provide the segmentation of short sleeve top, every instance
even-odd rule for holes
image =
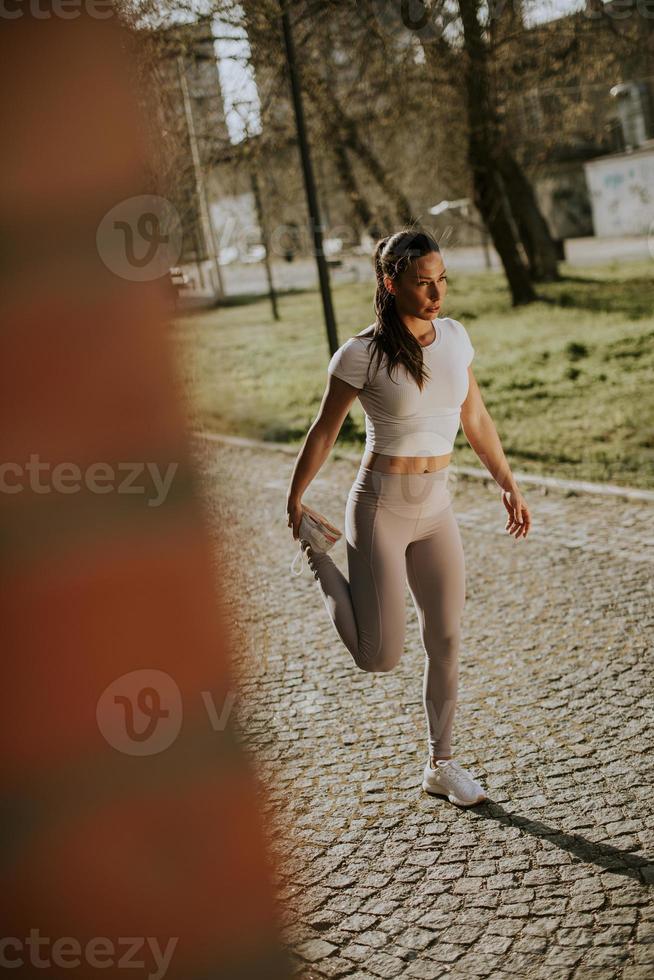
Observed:
[[[386,355],[383,353],[378,372],[373,366],[368,370],[374,350],[370,327],[345,342],[333,355],[328,366],[328,373],[341,379],[359,390],[359,399],[366,415],[366,448],[384,455],[403,456],[423,456],[451,454],[460,423],[460,409],[468,393],[469,381],[467,369],[474,356],[474,348],[466,329],[459,321],[446,317],[433,320],[437,335],[433,343],[422,348],[423,361],[427,369],[428,379],[421,393],[414,379],[401,363],[392,372],[392,381],[388,376]]]

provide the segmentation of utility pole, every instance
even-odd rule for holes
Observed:
[[[257,159],[250,161],[250,173],[252,190],[260,232],[265,251],[264,262],[268,286],[268,291],[274,320],[279,322],[280,318],[277,302],[277,297],[273,279],[270,257],[270,248],[267,222],[264,213],[257,172]]]
[[[195,129],[190,96],[183,57],[178,54],[177,59],[178,75],[183,98],[185,116],[193,164],[200,222],[206,253],[211,261],[219,296],[224,297],[224,289],[219,262],[218,249],[210,213],[207,194]]]
[[[322,227],[320,217],[315,183],[306,131],[299,75],[288,9],[288,0],[279,0],[282,24],[296,123],[298,141],[301,157],[308,208],[311,222],[316,260],[321,291],[323,308],[330,354],[335,353],[339,346],[329,278],[329,272],[324,253]]]

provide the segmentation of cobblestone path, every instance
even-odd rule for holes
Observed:
[[[266,822],[279,864],[278,890],[284,906],[284,935],[297,963],[297,977],[410,978],[464,977],[629,980],[654,978],[654,862],[652,661],[654,505],[523,487],[534,521],[528,540],[517,540],[504,531],[506,515],[496,484],[461,477],[450,486],[466,552],[467,589],[453,753],[487,785],[490,801],[464,810],[420,788],[427,743],[421,691],[424,658],[411,598],[407,588],[407,640],[401,665],[388,674],[360,672],[332,628],[310,569],[294,579],[288,570],[297,548],[285,519],[285,495],[295,457],[197,440],[210,511],[231,576],[227,606],[234,637],[239,686],[237,715],[266,793]],[[357,465],[330,457],[304,497],[342,529],[345,501]],[[344,541],[331,554],[347,575]]]

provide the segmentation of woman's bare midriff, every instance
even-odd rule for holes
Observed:
[[[397,457],[378,453],[367,450],[364,454],[361,466],[385,472],[408,473],[434,472],[448,465],[452,457],[452,453],[440,456],[420,457]]]

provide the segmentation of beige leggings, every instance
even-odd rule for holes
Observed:
[[[458,659],[465,592],[465,569],[463,547],[448,488],[449,466],[435,472],[412,474],[387,473],[361,466],[350,490],[345,511],[345,529],[349,582],[328,554],[315,554],[316,577],[334,628],[361,670],[379,672],[393,670],[402,656],[405,640],[407,582],[417,612],[425,658],[423,697],[431,756],[451,755],[451,737],[458,692]]]

